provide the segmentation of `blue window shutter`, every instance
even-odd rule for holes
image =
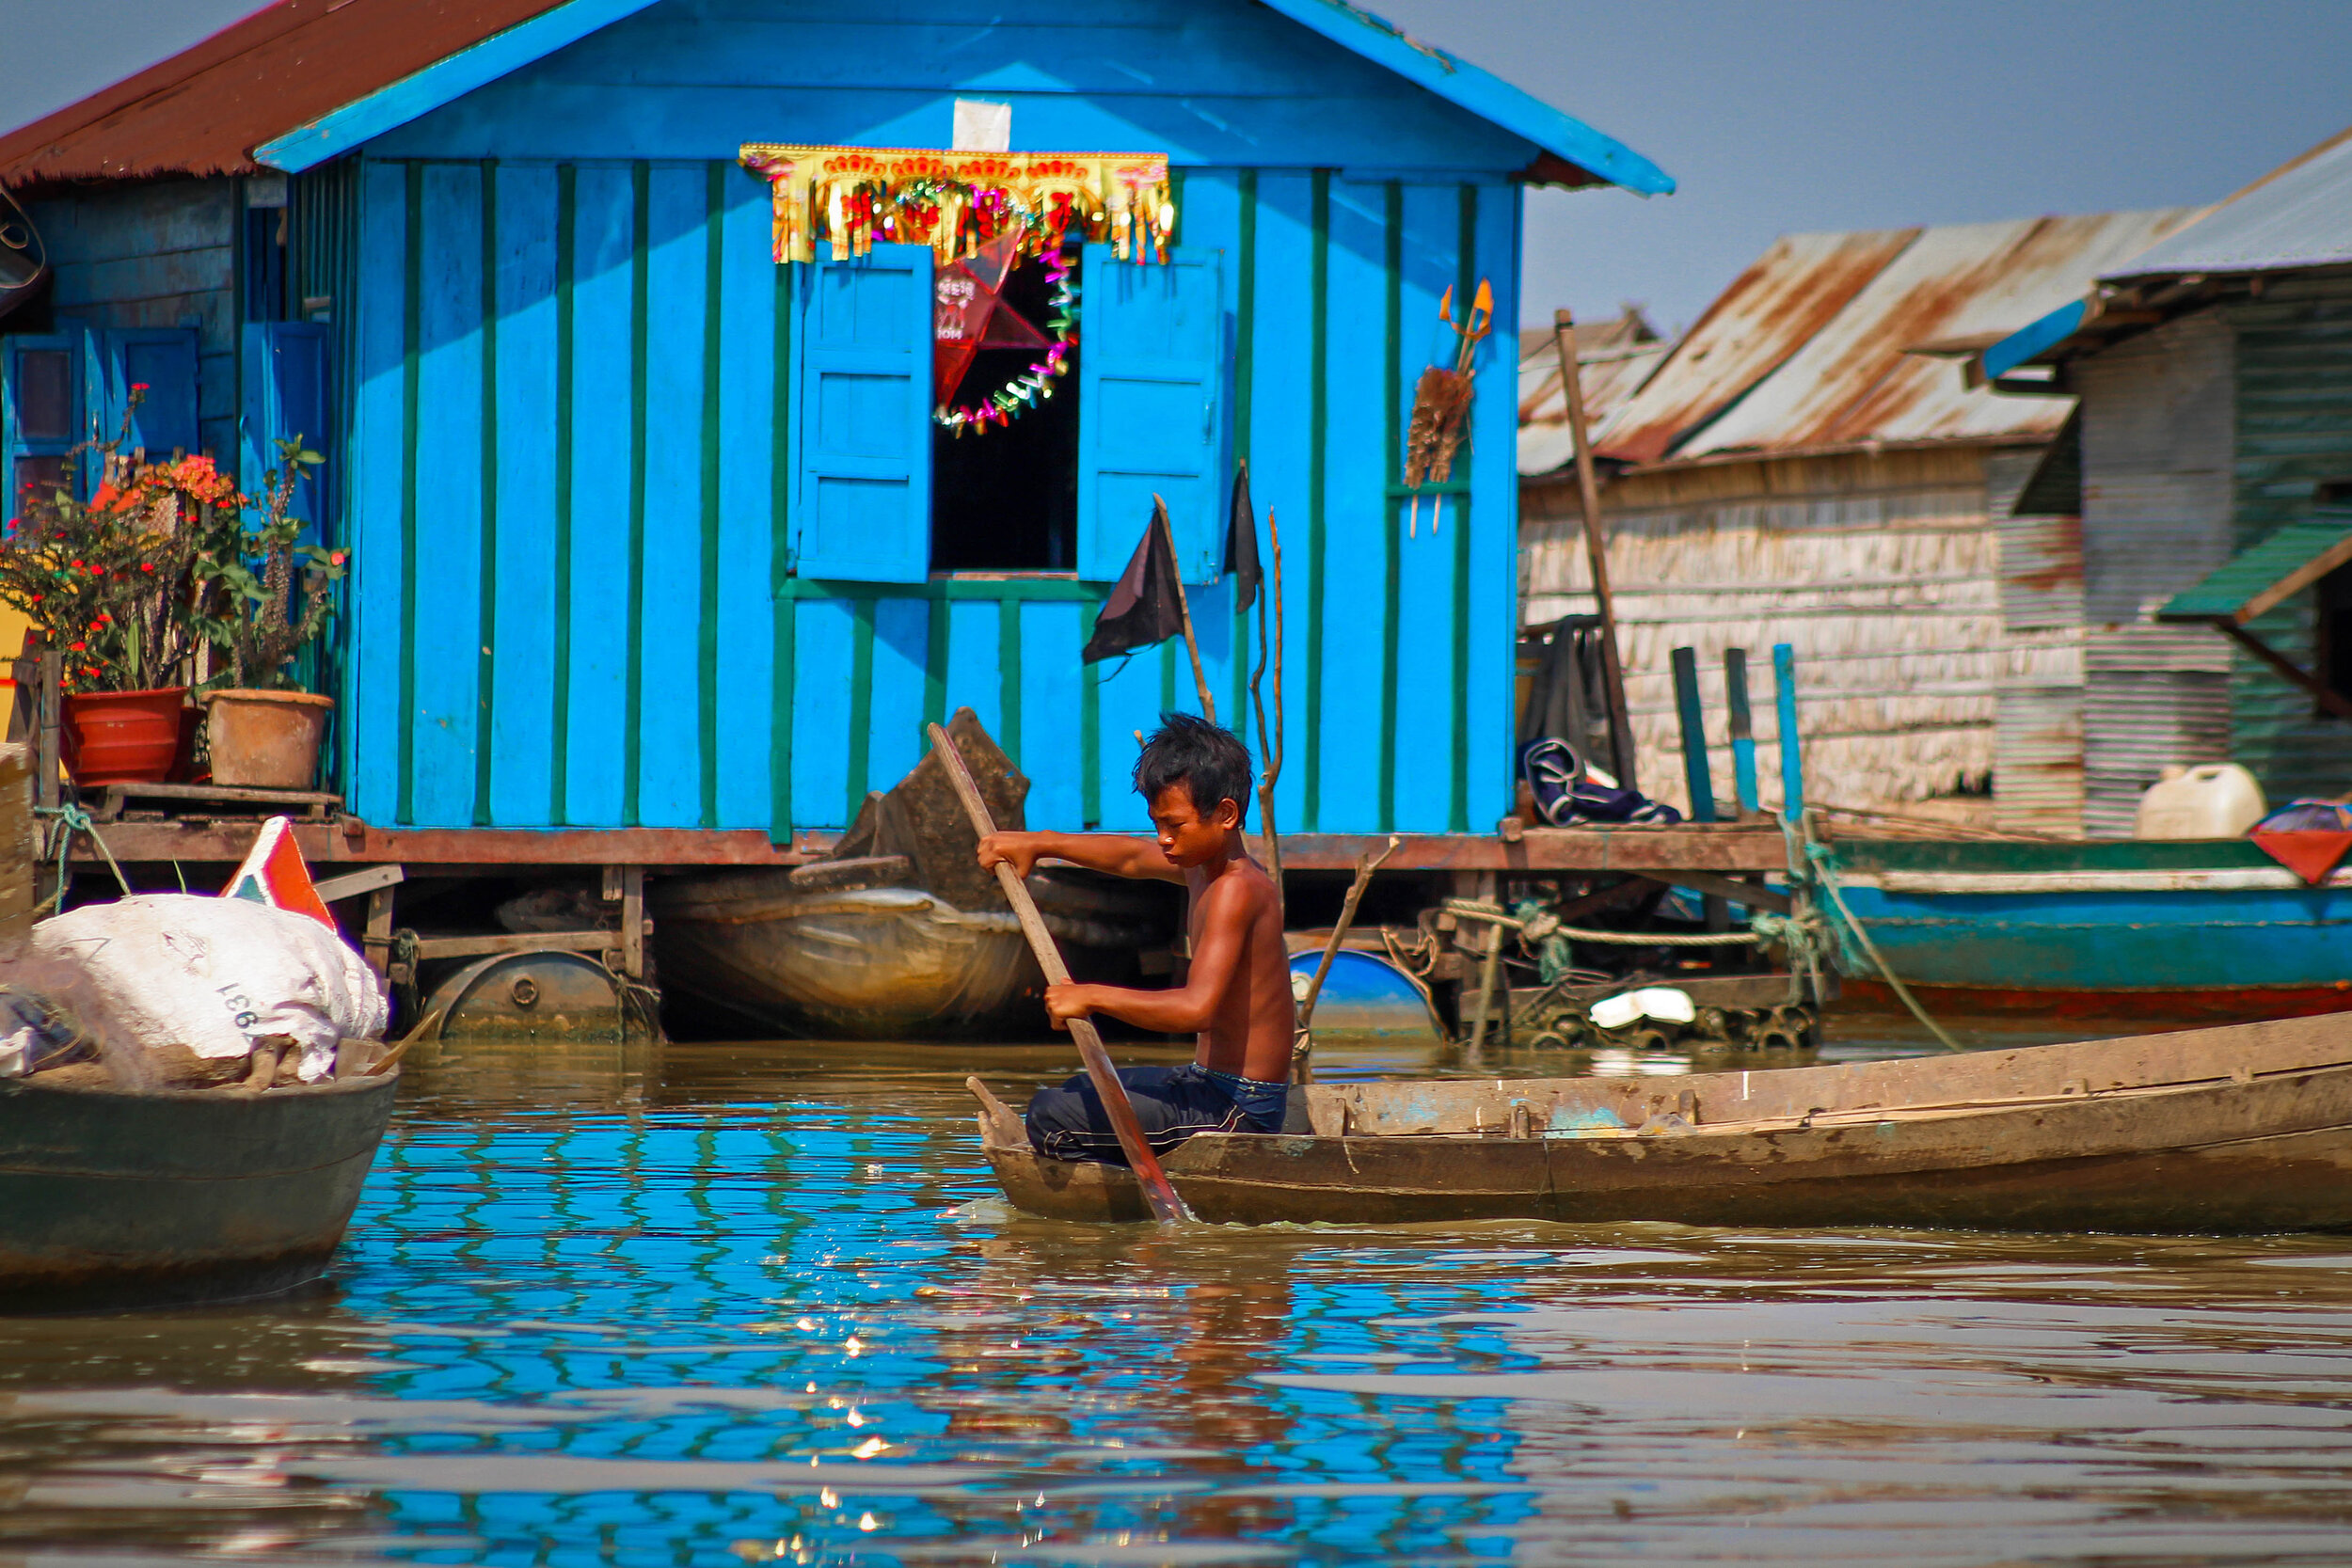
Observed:
[[[238,483],[247,497],[263,498],[269,475],[279,462],[278,440],[296,440],[333,463],[329,434],[331,327],[317,323],[257,322],[245,325]],[[317,543],[326,519],[321,510],[330,490],[327,466],[307,470],[293,498],[292,513],[305,523],[304,542]]]
[[[1113,579],[1124,568],[1150,520],[1154,493],[1168,503],[1180,574],[1189,583],[1215,582],[1222,572],[1222,478],[1226,467],[1225,323],[1222,303],[1222,252],[1177,249],[1166,264],[1120,262],[1105,244],[1086,246],[1080,307],[1080,444],[1077,572],[1086,579]]]
[[[89,436],[98,440],[113,440],[122,428],[134,385],[147,388],[121,450],[128,456],[143,450],[151,461],[167,461],[175,451],[199,451],[197,332],[193,327],[95,330],[87,335],[86,394]]]
[[[55,483],[66,455],[83,433],[84,351],[79,329],[66,329],[54,334],[0,336],[0,516],[16,516],[27,483]]]
[[[799,277],[791,409],[793,569],[799,577],[917,583],[928,578],[930,555],[932,254],[927,245],[877,245],[867,257],[848,262],[807,265]]]

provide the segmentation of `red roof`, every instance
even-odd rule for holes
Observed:
[[[204,175],[255,172],[252,149],[552,8],[561,0],[278,0],[176,55],[0,138],[0,187],[178,174]]]

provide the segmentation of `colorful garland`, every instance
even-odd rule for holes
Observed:
[[[1040,255],[1052,292],[1048,303],[1052,313],[1046,326],[1053,340],[1043,357],[982,402],[971,404],[945,404],[934,410],[934,420],[959,436],[968,429],[983,435],[992,423],[1009,426],[1014,418],[1052,395],[1052,383],[1067,372],[1069,353],[1075,342],[1077,288],[1070,281],[1071,264],[1057,248]]]

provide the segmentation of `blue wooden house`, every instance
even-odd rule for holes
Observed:
[[[171,62],[0,140],[0,181],[24,196],[56,271],[46,306],[1,324],[7,462],[32,478],[78,433],[112,423],[134,379],[153,386],[139,439],[260,461],[296,430],[328,456],[310,517],[356,559],[330,670],[340,703],[334,766],[350,810],[379,826],[828,830],[917,760],[925,721],[970,705],[1034,781],[1033,824],[1141,827],[1128,781],[1136,730],[1198,700],[1181,648],[1089,666],[1078,657],[1105,594],[1164,497],[1220,718],[1241,717],[1257,633],[1222,573],[1229,484],[1246,458],[1260,515],[1281,529],[1288,752],[1279,800],[1286,832],[1487,832],[1510,807],[1517,507],[1511,348],[1526,183],[1672,188],[1659,169],[1604,135],[1342,0],[1054,0],[982,16],[945,0],[283,1]],[[1014,155],[1111,150],[1166,159],[1167,245],[1073,239],[1076,370],[1009,427],[956,436],[933,420],[934,247],[904,243],[779,263],[771,247],[775,189],[739,157],[746,143],[950,150],[961,111]],[[1402,450],[1417,376],[1455,343],[1438,309],[1485,279],[1501,330],[1479,345],[1468,445],[1448,483],[1404,488]]]

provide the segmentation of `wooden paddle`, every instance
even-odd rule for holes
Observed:
[[[1145,1138],[1126,1092],[1089,1018],[1073,1018],[1068,1025],[1087,1070],[1129,1164],[1157,1220],[1164,1225],[1189,1222],[1194,1216],[1169,1181]],[[1069,984],[1070,973],[1024,881],[1009,863],[1000,861],[993,868],[1007,898],[1015,912],[1049,984]],[[954,744],[941,726],[933,722],[927,727],[934,749],[977,832],[983,837],[995,831],[989,810]]]

